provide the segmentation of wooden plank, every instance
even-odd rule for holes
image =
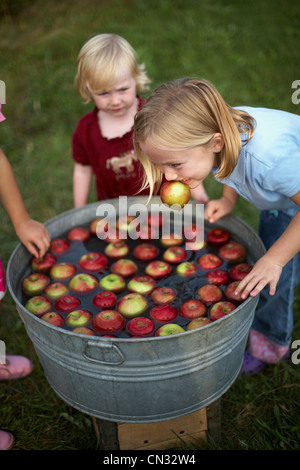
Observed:
[[[160,422],[135,424],[121,423],[118,424],[118,435],[119,449],[124,450],[151,449],[158,450],[181,440],[185,442],[189,442],[193,441],[201,435],[201,438],[206,438],[207,424],[207,417],[206,408],[182,417],[170,420]]]
[[[205,431],[200,431],[192,434],[186,435],[172,439],[153,444],[145,444],[144,446],[135,448],[133,449],[131,448],[126,450],[163,450],[172,448],[172,446],[174,446],[178,445],[183,442],[188,445],[189,444],[195,444],[196,441],[201,439],[202,440],[206,441],[207,439],[207,432]]]

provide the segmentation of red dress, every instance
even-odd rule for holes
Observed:
[[[78,123],[72,138],[72,157],[78,163],[91,166],[96,177],[96,188],[98,200],[113,198],[124,196],[143,195],[148,194],[148,190],[139,193],[143,178],[143,169],[134,152],[133,145],[133,128],[129,132],[118,138],[108,139],[102,136],[98,123],[98,109],[96,108],[81,118]],[[139,96],[139,110],[146,103]]]

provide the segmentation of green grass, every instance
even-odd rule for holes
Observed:
[[[72,167],[70,140],[78,119],[92,107],[83,104],[78,96],[73,83],[76,70],[76,60],[80,47],[93,35],[103,32],[113,32],[124,36],[134,47],[152,79],[151,89],[164,81],[182,76],[202,76],[213,82],[231,105],[247,105],[277,108],[299,114],[300,107],[291,102],[291,83],[299,77],[300,33],[299,27],[300,11],[296,1],[269,0],[248,2],[217,0],[118,0],[54,1],[0,0],[1,56],[0,79],[6,82],[6,104],[2,107],[7,120],[1,124],[0,144],[13,166],[27,209],[33,218],[43,222],[72,207]],[[24,354],[34,361],[35,371],[24,380],[0,384],[0,429],[8,429],[15,435],[15,450],[97,450],[97,440],[89,418],[63,402],[50,388],[9,292],[1,308],[0,338],[5,341],[8,354]],[[222,443],[197,443],[195,449],[284,450],[299,450],[300,434],[299,387],[300,367],[288,361],[245,380],[239,377],[222,399]],[[1,207],[1,257],[5,266],[18,241],[7,215]],[[257,209],[240,199],[234,213],[257,230]],[[293,339],[300,339],[300,291],[298,287],[294,306],[295,320]],[[210,177],[205,187],[212,198],[220,195],[221,187]],[[91,193],[90,203],[96,199]]]

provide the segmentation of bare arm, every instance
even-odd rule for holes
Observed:
[[[11,166],[9,162],[1,149],[0,150],[0,199],[15,229],[17,235],[21,241],[32,254],[38,257],[44,255],[48,248],[50,243],[50,239],[48,231],[44,225],[30,218],[25,207]]]
[[[74,207],[77,208],[84,206],[87,203],[89,195],[92,178],[93,172],[92,167],[88,165],[82,165],[76,162],[74,166],[73,181],[73,189]]]
[[[300,251],[300,239],[299,235],[300,231],[300,209],[294,217],[283,234],[281,236],[271,247],[262,258],[257,261],[251,271],[240,283],[237,289],[237,293],[243,292],[242,297],[244,299],[249,295],[253,297],[259,293],[266,285],[270,285],[269,294],[274,295],[276,291],[276,287],[282,271],[282,268]],[[300,191],[290,199],[300,206]]]

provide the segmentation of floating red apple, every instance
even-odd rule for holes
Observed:
[[[155,305],[170,303],[176,298],[176,293],[172,288],[165,286],[160,286],[162,287],[157,287],[151,294],[151,299]]]
[[[181,316],[187,319],[192,319],[205,316],[207,312],[207,309],[205,305],[200,300],[194,299],[190,299],[182,303],[179,309],[179,312]]]
[[[176,268],[176,274],[177,274],[182,277],[188,277],[193,275],[196,274],[197,270],[197,266],[192,262],[187,261],[179,264]]]
[[[108,265],[108,259],[104,254],[96,252],[91,252],[85,254],[81,256],[78,262],[79,267],[83,270],[93,272],[99,271],[103,271]]]
[[[174,323],[167,323],[158,328],[158,329],[155,334],[155,336],[167,336],[177,334],[184,332],[184,328],[178,324]]]
[[[61,255],[65,253],[69,250],[70,246],[70,242],[69,241],[62,238],[57,238],[53,240],[52,239],[49,250],[57,255]]]
[[[66,295],[68,292],[68,288],[64,283],[60,282],[54,282],[50,284],[45,288],[44,293],[46,295],[52,299],[55,300],[62,296],[62,295]]]
[[[133,253],[134,257],[139,260],[147,262],[152,260],[156,258],[158,256],[159,252],[158,248],[154,245],[150,243],[140,243],[134,248]]]
[[[163,260],[169,263],[174,264],[178,264],[186,260],[187,256],[188,256],[186,251],[183,247],[179,246],[173,246],[175,247],[170,247],[166,249],[166,250],[163,254]]]
[[[155,328],[155,324],[150,318],[146,317],[136,317],[132,319],[127,323],[127,329],[130,334],[135,336],[142,337],[148,336],[152,334],[154,332]]]
[[[202,327],[211,323],[213,321],[206,317],[197,317],[189,322],[187,326],[187,331]]]
[[[28,275],[23,279],[22,284],[22,289],[24,293],[28,296],[35,296],[41,294],[46,287],[50,282],[49,278],[46,274],[38,272],[36,273],[32,273]]]
[[[209,318],[213,321],[215,321],[227,315],[233,311],[236,307],[236,305],[231,302],[227,301],[222,301],[214,304],[210,309],[209,314]]]
[[[125,278],[132,276],[137,273],[138,269],[137,265],[133,260],[125,258],[121,258],[116,261],[111,267],[111,272],[119,274]]]
[[[37,316],[40,316],[52,310],[52,302],[47,298],[43,296],[38,295],[32,297],[26,302],[25,307],[28,311]]]
[[[64,324],[64,319],[59,313],[55,312],[48,312],[44,314],[43,314],[41,318],[43,320],[50,324],[51,324],[58,327],[62,327]]]
[[[230,271],[230,275],[233,280],[240,281],[251,271],[253,266],[247,263],[241,263],[232,267]]]
[[[154,278],[155,279],[161,279],[164,277],[169,276],[170,273],[171,275],[172,269],[168,262],[157,260],[153,260],[155,261],[150,261],[149,265],[148,263],[145,269],[145,273]]]
[[[90,233],[89,230],[84,228],[80,226],[70,229],[69,232],[67,234],[67,239],[70,241],[80,241],[84,242],[88,241],[90,237]]]
[[[77,327],[72,330],[75,333],[82,334],[86,335],[93,336],[95,335],[94,331],[90,328],[86,327]]]
[[[104,310],[96,315],[92,321],[92,325],[95,330],[100,333],[118,333],[125,327],[126,321],[124,317],[117,311],[113,310]]]
[[[126,284],[125,279],[120,275],[115,273],[111,273],[102,277],[100,281],[100,287],[101,287],[106,290],[111,291],[115,293],[119,293],[125,290],[126,286]]]
[[[127,286],[129,291],[132,292],[141,293],[139,294],[147,295],[151,293],[152,291],[156,286],[156,281],[151,276],[145,275],[141,275],[133,277],[130,281],[129,281]]]
[[[59,311],[60,312],[69,312],[78,308],[81,303],[81,302],[77,297],[70,295],[63,295],[56,301],[55,305],[55,309]]]
[[[56,256],[51,253],[46,253],[43,257],[39,258],[35,257],[34,256],[31,262],[31,267],[34,272],[38,272],[47,273],[50,269],[57,261],[57,260]]]
[[[165,247],[175,246],[179,246],[183,244],[184,240],[182,234],[174,233],[169,234],[171,235],[162,235],[160,239],[160,243]]]
[[[223,270],[220,270],[216,269],[216,270],[209,271],[205,276],[208,282],[219,286],[228,283],[230,279],[230,277],[227,271]]]
[[[105,309],[114,309],[115,305],[117,301],[117,297],[115,293],[110,291],[105,291],[97,293],[93,299],[93,304],[98,307]]]
[[[221,289],[219,286],[210,284],[205,284],[198,289],[197,293],[199,297],[199,298],[206,306],[210,306],[210,305],[220,301],[223,299],[223,294]]]
[[[238,286],[240,282],[241,281],[234,281],[231,283],[227,285],[225,289],[225,296],[228,301],[238,304],[242,303],[245,299],[242,299],[241,294],[242,296],[242,292],[238,293],[240,294],[235,294],[236,289]]]
[[[160,197],[163,203],[170,207],[177,205],[182,208],[189,202],[191,195],[189,186],[182,182],[178,181],[170,181],[164,182],[161,186],[160,193]]]
[[[114,242],[107,245],[104,251],[107,256],[112,259],[117,259],[124,258],[128,255],[130,250],[129,247],[125,241],[121,240]]]
[[[73,264],[69,262],[61,262],[54,264],[51,268],[49,272],[51,279],[59,281],[67,280],[74,276],[77,270],[76,266]]]
[[[145,273],[155,279],[161,279],[171,274],[172,270],[171,265],[166,262],[158,260],[153,260],[155,261],[152,261],[147,265],[145,269]]]
[[[208,243],[219,246],[229,242],[230,238],[230,233],[225,229],[220,227],[216,227],[216,228],[211,229],[207,234],[206,238]]]
[[[154,321],[158,323],[173,322],[176,318],[178,314],[177,309],[173,306],[169,304],[160,304],[162,305],[157,305],[150,310],[150,318]]]
[[[230,242],[224,245],[219,249],[219,253],[220,257],[232,263],[242,263],[246,258],[246,251],[245,247],[241,244],[237,242],[233,241]]]
[[[120,299],[117,305],[117,309],[124,317],[129,318],[142,315],[146,310],[148,306],[148,302],[144,296],[138,293],[133,292],[128,294],[127,294]]]
[[[66,323],[69,327],[83,327],[87,325],[90,321],[92,318],[92,314],[88,311],[84,309],[80,309],[78,310],[74,310],[68,314],[65,321]]]
[[[92,275],[87,273],[79,273],[72,277],[69,283],[69,287],[72,292],[79,294],[86,294],[91,292],[97,288],[98,286],[98,279]]]
[[[221,266],[223,262],[221,258],[215,254],[213,253],[209,253],[202,255],[197,261],[199,267],[204,270],[210,270],[215,269]]]

